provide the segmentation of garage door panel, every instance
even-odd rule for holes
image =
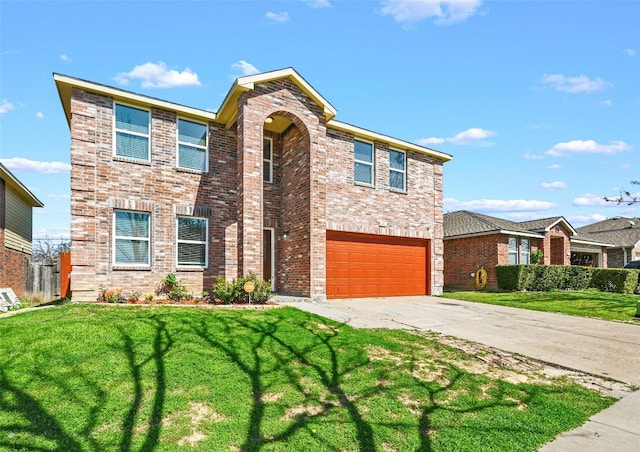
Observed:
[[[429,240],[327,231],[327,298],[336,298],[417,295],[428,294],[428,256]]]

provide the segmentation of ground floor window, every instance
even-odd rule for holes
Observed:
[[[509,265],[530,264],[530,257],[531,253],[530,246],[530,240],[527,238],[520,238],[511,236],[513,237],[509,237]]]
[[[207,267],[208,245],[208,221],[202,218],[188,217],[177,217],[177,266],[203,267]]]
[[[597,254],[593,253],[581,252],[571,252],[571,265],[585,266],[592,267],[598,267],[598,258]]]
[[[119,211],[114,212],[114,265],[141,266],[148,266],[150,261],[150,213],[131,211]]]

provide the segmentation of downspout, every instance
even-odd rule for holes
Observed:
[[[628,262],[627,250],[624,246],[623,248],[623,266],[627,264]]]

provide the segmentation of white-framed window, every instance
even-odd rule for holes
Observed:
[[[521,250],[520,251],[521,260],[521,264],[530,264],[530,242],[528,238],[521,238],[520,243]]]
[[[208,220],[204,218],[178,216],[177,219],[177,266],[184,267],[199,267],[206,268],[208,264]]]
[[[513,265],[517,265],[519,263],[518,258],[518,241],[517,237],[509,237],[509,264]]]
[[[263,181],[269,183],[273,182],[273,140],[270,138],[263,138]]]
[[[390,149],[389,152],[389,186],[393,189],[404,191],[406,190],[406,152]]]
[[[374,165],[373,144],[371,143],[359,140],[354,140],[354,181],[362,184],[373,185],[374,171]]]
[[[208,125],[184,119],[178,118],[178,126],[177,155],[178,167],[191,169],[206,172],[208,169]]]
[[[114,155],[138,160],[149,161],[150,113],[148,110],[118,103],[114,103]]]
[[[148,267],[150,262],[150,213],[135,211],[116,210],[114,213],[114,240],[113,265]]]

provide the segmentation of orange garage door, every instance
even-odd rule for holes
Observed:
[[[428,264],[429,258],[429,240],[419,239],[327,231],[327,298],[346,298],[421,295],[429,294]]]

